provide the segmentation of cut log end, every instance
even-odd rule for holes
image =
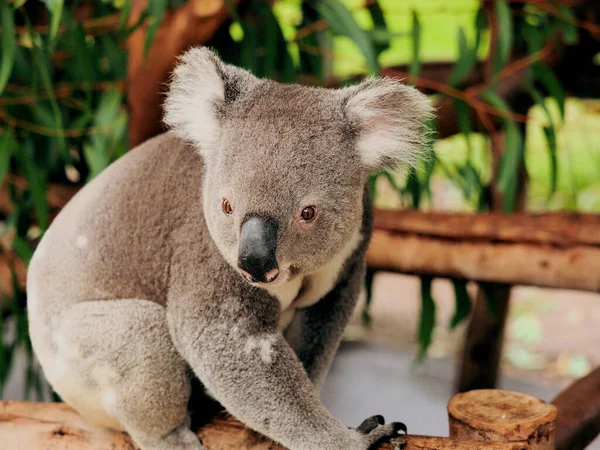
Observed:
[[[476,390],[454,396],[448,404],[448,409],[450,429],[450,436],[455,439],[468,440],[480,440],[488,442],[520,442],[534,449],[553,449],[555,440],[555,427],[557,412],[556,407],[534,397],[524,394],[498,390]]]

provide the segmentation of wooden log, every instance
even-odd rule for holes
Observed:
[[[473,241],[503,243],[525,243],[563,247],[581,245],[600,246],[600,214],[588,214],[565,212],[542,213],[540,214],[519,212],[508,215],[499,213],[483,213],[479,214],[432,212],[424,212],[416,210],[376,210],[374,221],[376,229],[421,236],[459,241]]]
[[[132,441],[127,434],[96,428],[86,423],[73,409],[62,403],[42,403],[5,401],[0,403],[0,449],[8,450],[136,450],[137,446]],[[207,450],[285,450],[284,448],[246,428],[239,422],[230,418],[216,417],[197,432]],[[407,450],[527,450],[523,443],[489,443],[476,440],[462,441],[440,437],[414,436],[410,435],[389,443],[385,443],[380,446],[380,450],[393,450],[401,448]]]
[[[563,248],[548,245],[483,242],[425,237],[413,234],[397,233],[376,229],[367,252],[367,264],[374,269],[411,274],[472,280],[477,281],[568,289],[587,290],[596,292],[600,290],[600,247],[581,245]]]
[[[459,440],[475,440],[488,442],[520,444],[533,450],[554,450],[555,442],[555,432],[557,411],[556,407],[534,397],[524,394],[498,390],[475,390],[469,392],[455,395],[448,404],[448,410],[450,430],[450,437]]]
[[[576,381],[569,387],[560,393],[551,403],[556,406],[558,411],[556,437],[556,450],[582,450],[600,434],[600,367],[585,377]]]

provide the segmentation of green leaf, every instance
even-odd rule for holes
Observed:
[[[549,68],[541,63],[533,64],[533,76],[541,82],[547,92],[557,103],[562,118],[564,121],[565,113],[565,107],[566,95],[563,87],[553,71]]]
[[[466,37],[462,28],[460,28],[458,32],[459,52],[459,56],[456,62],[453,70],[448,81],[449,86],[456,87],[468,75],[476,63],[477,57],[477,49],[474,47],[469,49],[467,42]]]
[[[547,202],[551,199],[557,188],[558,169],[557,152],[557,137],[556,130],[552,115],[549,110],[546,104],[545,99],[541,93],[535,88],[532,82],[529,82],[527,88],[528,91],[534,100],[543,110],[548,121],[548,125],[542,127],[543,132],[548,146],[550,161],[551,175],[549,196]]]
[[[578,43],[578,32],[576,24],[577,20],[573,10],[569,7],[564,5],[559,5],[558,8],[560,12],[562,17],[558,17],[558,24],[562,32],[564,41],[567,44],[572,45]]]
[[[84,87],[86,95],[86,109],[91,110],[92,94],[92,89],[95,78],[94,63],[92,60],[92,54],[87,43],[85,31],[81,25],[74,22],[70,14],[65,14],[68,19],[68,31],[70,42],[74,47],[75,59],[78,79],[85,83]]]
[[[2,93],[10,77],[14,64],[17,45],[14,26],[14,12],[9,2],[3,1],[0,12],[1,16],[2,30],[2,51],[0,71],[0,94]]]
[[[415,167],[411,167],[411,168],[407,176],[406,189],[411,195],[412,202],[412,206],[414,209],[418,209],[420,205],[421,197],[421,186],[418,179],[417,172]]]
[[[543,130],[548,147],[550,161],[551,173],[551,180],[550,191],[548,201],[551,199],[552,195],[556,192],[557,188],[558,171],[557,150],[557,140],[555,127],[552,125],[548,126],[544,126]]]
[[[28,184],[28,190],[31,194],[38,224],[43,231],[47,230],[48,225],[49,207],[46,196],[47,186],[44,178],[41,172],[36,166],[34,159],[33,141],[29,139],[25,141],[25,146],[14,153],[24,176]]]
[[[524,139],[521,127],[508,118],[503,118],[505,128],[504,151],[501,158],[498,169],[498,188],[503,194],[503,211],[506,213],[511,212],[515,209],[518,190],[518,185],[520,165],[523,163],[524,151]],[[493,91],[489,90],[483,93],[482,97],[493,106],[505,112],[510,112],[510,109],[504,100]]]
[[[147,33],[144,50],[144,57],[147,57],[148,53],[164,17],[167,5],[167,0],[148,0],[147,9],[149,17],[149,24],[147,29]]]
[[[457,280],[453,280],[453,285],[455,296],[455,311],[449,325],[451,329],[455,329],[458,325],[468,318],[470,314],[472,306],[470,297],[467,288],[467,280]]]
[[[355,20],[351,12],[338,0],[330,0],[326,2],[317,2],[316,7],[323,19],[327,21],[330,29],[334,34],[348,36],[357,46],[365,57],[367,63],[368,69],[371,74],[379,74],[380,68],[377,57],[377,53],[370,33],[362,29]]]
[[[376,172],[369,174],[369,175],[367,179],[367,187],[370,195],[373,200],[375,200],[376,196],[376,183],[378,178],[381,174],[381,172]]]
[[[63,120],[61,111],[56,98],[53,86],[53,81],[51,75],[51,71],[50,64],[42,48],[36,45],[33,46],[34,63],[38,70],[44,88],[49,98],[49,100],[54,117],[54,127],[57,133],[57,140],[59,148],[65,159],[69,160],[69,155],[64,134]],[[36,42],[36,37],[32,40]],[[39,35],[37,37],[39,40]]]
[[[390,35],[383,11],[378,1],[368,2],[367,9],[371,16],[373,23],[372,37],[374,41],[375,50],[378,55],[390,47]]]
[[[14,151],[17,149],[17,143],[15,140],[11,130],[6,126],[0,136],[0,188],[3,184],[4,177],[8,172],[10,168],[10,161]]]
[[[418,15],[413,9],[412,14],[412,34],[411,32],[412,40],[412,57],[409,69],[409,74],[412,76],[417,76],[420,72],[421,68],[420,55],[420,49],[421,27]]]
[[[493,69],[494,73],[498,72],[501,68],[505,66],[509,60],[511,53],[513,44],[514,34],[513,20],[510,8],[504,0],[496,0],[495,5],[495,11],[498,24],[498,35],[497,46],[494,51]]]
[[[417,360],[422,361],[425,357],[433,339],[433,333],[435,325],[435,320],[436,306],[431,292],[432,278],[423,276],[421,279],[421,311],[418,332],[418,340],[420,348],[418,353]]]
[[[261,51],[260,59],[262,60],[262,66],[257,76],[262,77],[275,78],[277,70],[278,54],[279,26],[276,19],[272,14],[270,6],[265,3],[259,2],[253,5],[258,11],[259,21],[260,25],[258,28],[257,36]]]
[[[460,131],[464,138],[467,148],[469,155],[473,154],[472,153],[472,146],[471,137],[472,131],[470,115],[470,109],[469,105],[465,102],[456,98],[453,103]]]
[[[122,102],[122,93],[115,88],[111,88],[103,93],[94,116],[93,125],[94,127],[106,129],[104,131],[98,132],[90,136],[90,142],[84,144],[83,149],[85,158],[90,170],[88,180],[92,179],[111,163],[113,159],[112,155],[116,127],[119,121],[120,113],[120,109]]]
[[[22,237],[17,235],[14,238],[11,243],[12,248],[19,257],[21,259],[28,265],[33,255],[33,250],[30,245],[28,241]]]
[[[54,41],[58,33],[61,18],[63,9],[64,0],[42,0],[45,4],[51,15],[50,32],[50,40]]]

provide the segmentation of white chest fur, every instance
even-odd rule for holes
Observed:
[[[360,243],[362,237],[360,231],[356,231],[352,237],[340,251],[325,265],[315,272],[302,277],[298,277],[291,281],[280,285],[265,288],[271,295],[278,299],[281,305],[281,309],[280,328],[285,329],[293,319],[295,310],[299,308],[305,308],[316,303],[324,297],[334,286],[345,262]]]

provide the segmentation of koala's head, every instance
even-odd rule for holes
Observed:
[[[427,99],[415,89],[390,78],[374,78],[352,87],[335,90],[281,84],[273,81],[258,79],[246,71],[224,63],[207,48],[195,48],[186,53],[175,70],[165,105],[165,123],[178,135],[197,147],[205,162],[203,194],[204,213],[211,236],[227,261],[249,281],[260,285],[284,283],[299,275],[312,273],[327,263],[350,241],[360,228],[363,214],[363,193],[367,175],[372,171],[414,161],[423,143],[423,124],[432,111]]]

